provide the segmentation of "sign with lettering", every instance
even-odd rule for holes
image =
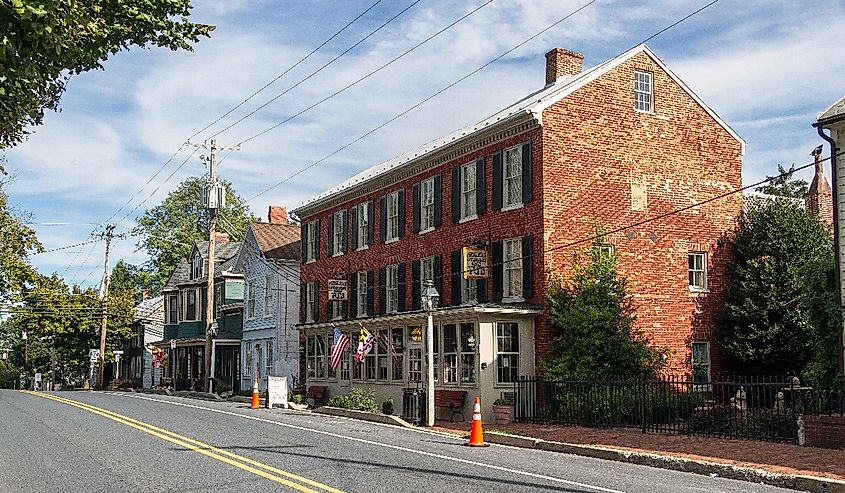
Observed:
[[[422,327],[412,327],[410,330],[410,342],[422,342],[423,338],[423,336]]]
[[[99,349],[89,349],[89,361],[93,363],[94,362],[98,362],[100,353]]]
[[[488,277],[487,260],[487,251],[481,248],[467,247],[463,247],[463,275],[464,279],[485,279]]]
[[[266,402],[266,407],[271,408],[275,405],[280,405],[284,408],[288,408],[288,392],[287,377],[283,377],[267,376],[268,388],[268,396]]]
[[[344,301],[348,300],[347,280],[343,279],[328,279],[328,301]]]

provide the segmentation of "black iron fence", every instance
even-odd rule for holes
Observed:
[[[551,381],[530,377],[520,377],[515,384],[514,417],[515,421],[553,423],[593,427],[637,428],[645,432],[743,438],[774,441],[797,441],[800,415],[828,415],[845,416],[845,394],[840,390],[820,390],[801,386],[798,380],[790,377],[755,376],[751,377],[725,376],[704,382],[675,377],[667,377],[655,380],[612,379],[604,381]]]

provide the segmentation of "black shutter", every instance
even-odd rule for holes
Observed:
[[[345,209],[341,215],[342,222],[341,227],[342,236],[341,234],[341,249],[340,247],[341,252],[347,252],[347,239],[349,231],[348,230],[348,220],[347,215]]]
[[[405,300],[406,274],[406,267],[404,263],[400,263],[397,268],[397,274],[398,280],[397,284],[398,290],[398,300],[397,304],[399,313],[406,310]]]
[[[497,151],[492,156],[493,162],[492,169],[492,210],[501,210],[503,203],[503,163],[502,161],[503,157],[501,151]]]
[[[367,246],[373,245],[374,235],[374,202],[371,200],[367,202],[368,225],[367,238]]]
[[[503,261],[503,241],[493,242],[492,274],[493,289],[492,297],[494,302],[500,302],[503,297],[503,272],[504,268]]]
[[[327,222],[327,255],[332,256],[335,250],[334,247],[334,226],[335,218],[333,213],[328,215]]]
[[[451,219],[454,224],[460,221],[461,215],[460,199],[461,191],[460,173],[461,167],[452,168],[451,177]]]
[[[398,237],[400,238],[404,237],[406,228],[406,217],[405,194],[405,189],[398,190],[398,210]]]
[[[301,225],[301,259],[302,263],[305,263],[307,259],[308,243],[307,228],[307,224],[303,222]]]
[[[319,305],[320,295],[319,281],[314,281],[314,303],[315,321],[321,321]]]
[[[485,157],[482,156],[476,159],[476,173],[475,177],[476,181],[476,212],[479,217],[486,212],[486,164]]]
[[[522,276],[523,292],[522,297],[526,299],[533,297],[533,236],[526,236],[522,238],[522,255],[523,259],[522,263],[523,269]]]
[[[379,200],[380,208],[380,240],[382,243],[386,242],[387,236],[387,213],[386,196],[382,196]]]
[[[476,279],[477,297],[477,301],[480,303],[487,303],[487,291],[486,293],[487,285],[487,279]]]
[[[372,315],[374,312],[374,271],[367,271],[367,315]]]
[[[318,219],[314,221],[316,232],[315,259],[319,259],[320,255],[320,246],[321,230],[320,225],[321,227],[321,221],[322,220]]]
[[[442,284],[443,278],[442,263],[442,259],[441,255],[436,255],[434,258],[434,286],[437,291],[440,295],[442,300],[443,291]]]
[[[421,212],[420,208],[421,198],[421,183],[415,183],[412,187],[412,231],[417,234],[421,229]]]
[[[307,282],[301,285],[300,294],[300,324],[305,323],[306,319],[307,307]]]
[[[332,305],[332,301],[327,301],[326,304],[326,320],[331,320],[332,318],[332,309],[331,311]]]
[[[439,174],[434,177],[434,227],[438,227],[442,225],[442,176],[443,175]]]
[[[420,282],[421,278],[420,273],[420,260],[416,260],[412,262],[412,298],[411,302],[412,310],[419,310],[421,307],[421,295]]]
[[[530,141],[522,145],[522,199],[523,203],[530,202],[533,198],[532,168],[531,149],[531,143]]]
[[[352,274],[349,278],[349,291],[350,297],[348,306],[349,308],[349,318],[355,318],[357,315],[357,290],[358,272]]]
[[[462,251],[460,249],[451,252],[451,297],[452,305],[460,305],[462,301],[462,291],[461,287],[462,267],[461,263]]]
[[[379,313],[384,314],[386,313],[386,266],[379,269],[378,279],[379,291]]]
[[[359,247],[357,234],[358,228],[358,207],[357,206],[350,208],[350,212],[351,220],[350,219],[351,227],[351,249],[354,251]]]

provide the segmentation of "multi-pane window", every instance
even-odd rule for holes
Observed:
[[[340,255],[343,253],[345,230],[344,226],[345,222],[346,210],[342,210],[334,213],[333,221],[331,223],[333,226],[332,231],[328,233],[333,235],[332,250],[331,255]]]
[[[345,349],[339,365],[339,380],[346,381],[350,380],[350,368],[352,356],[352,350],[353,344],[350,342]]]
[[[692,252],[688,254],[688,266],[689,288],[693,291],[703,291],[707,290],[707,260],[706,253],[700,252]]]
[[[266,365],[266,375],[273,375],[274,371],[274,352],[273,347],[274,343],[273,339],[271,339],[266,341],[266,357],[265,361]]]
[[[357,241],[358,249],[368,247],[369,237],[369,217],[368,202],[364,202],[356,206],[357,210],[357,217],[358,225],[357,230],[352,233],[357,235]]]
[[[410,348],[408,355],[409,360],[408,371],[408,378],[409,382],[423,382],[423,373],[422,348]]]
[[[506,208],[510,206],[517,206],[523,202],[522,189],[522,146],[515,146],[504,151],[504,168],[503,191],[503,206]]]
[[[420,260],[420,280],[421,284],[420,289],[422,293],[427,281],[434,281],[435,275],[435,256],[430,256],[432,257],[427,257]]]
[[[317,221],[312,221],[306,225],[307,244],[306,257],[305,261],[308,262],[316,260],[319,242],[319,231],[317,227]]]
[[[503,291],[504,298],[515,298],[522,297],[523,292],[523,288],[522,284],[523,276],[522,242],[521,238],[504,240]]]
[[[365,378],[368,380],[377,380],[378,371],[377,360],[381,352],[378,344],[376,341],[365,358],[364,364],[365,368]]]
[[[595,247],[601,257],[605,258],[615,255],[615,246],[611,244],[602,244]]]
[[[183,320],[188,321],[194,321],[198,320],[197,294],[197,290],[193,289],[188,290],[184,291],[184,300],[185,311],[184,315]]]
[[[710,379],[710,359],[709,342],[692,342],[692,352],[691,357],[693,382],[698,383],[707,383]]]
[[[634,106],[636,110],[647,112],[653,111],[653,94],[652,73],[640,71],[634,71]]]
[[[271,314],[273,306],[273,275],[265,275],[264,292],[264,296],[263,313],[264,317],[268,317]]]
[[[519,338],[518,323],[514,322],[498,322],[497,327],[496,352],[497,376],[497,383],[512,383],[517,380],[519,372]]]
[[[421,183],[420,198],[420,225],[421,231],[426,231],[434,228],[434,211],[435,181],[433,177]]]
[[[461,298],[462,303],[474,303],[478,301],[477,279],[465,279],[462,274],[461,279],[461,287],[462,291]]]
[[[357,273],[356,282],[357,280],[356,300],[354,300],[357,309],[356,312],[358,316],[365,316],[367,313],[368,278],[368,274],[365,270]]]
[[[460,167],[460,219],[472,218],[477,216],[476,205],[476,163],[471,163]]]
[[[244,352],[244,357],[243,359],[244,363],[243,374],[245,378],[251,376],[252,370],[252,348],[250,347],[250,343],[246,343],[243,350]]]
[[[443,324],[443,371],[442,375],[444,384],[455,383],[467,384],[476,382],[476,372],[475,368],[476,354],[475,324],[471,322],[466,322],[459,324]]]
[[[399,191],[397,191],[387,195],[386,204],[387,219],[386,224],[387,229],[386,234],[386,241],[390,241],[398,239],[399,235]]]
[[[178,323],[178,308],[177,295],[168,295],[166,299],[167,299],[167,317],[166,324],[174,324]]]
[[[247,284],[247,319],[251,319],[255,318],[255,308],[256,288],[255,281],[249,281]]]
[[[404,349],[404,328],[395,328],[391,330],[392,358],[391,357],[392,370],[391,379],[395,381],[403,381]]]
[[[386,347],[384,341],[390,341],[388,329],[378,330],[378,334],[377,338],[379,342],[377,344],[379,351],[377,358],[378,371],[377,372],[377,379],[381,381],[386,381],[388,378],[389,353],[390,353],[389,347]]]
[[[306,322],[312,322],[316,321],[318,308],[317,304],[318,300],[317,286],[315,282],[308,282],[306,285]]]
[[[200,279],[203,275],[203,270],[204,262],[200,254],[196,253],[193,258],[192,262],[191,279]]]
[[[222,313],[223,295],[224,286],[221,284],[216,285],[215,296],[215,317],[217,318],[221,317]]]
[[[322,379],[326,378],[326,355],[325,338],[323,334],[316,334],[307,337],[306,342],[307,375],[309,378]]]
[[[386,267],[386,277],[385,281],[386,291],[386,307],[385,309],[386,313],[393,313],[398,311],[398,297],[399,293],[398,280],[398,265],[394,264]]]
[[[331,309],[330,318],[333,320],[340,319],[343,317],[342,308],[342,301],[332,301],[330,307],[331,305]]]
[[[440,353],[440,326],[434,324],[433,329],[433,368],[436,382],[441,382],[442,380],[440,373],[440,360],[441,362]]]

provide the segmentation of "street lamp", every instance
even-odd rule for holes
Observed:
[[[437,306],[440,296],[433,284],[432,280],[425,280],[421,297],[422,305],[428,313],[426,339],[426,365],[427,369],[426,390],[426,426],[434,426],[435,422],[434,389],[434,357],[433,353],[434,349],[433,338],[433,313]]]

